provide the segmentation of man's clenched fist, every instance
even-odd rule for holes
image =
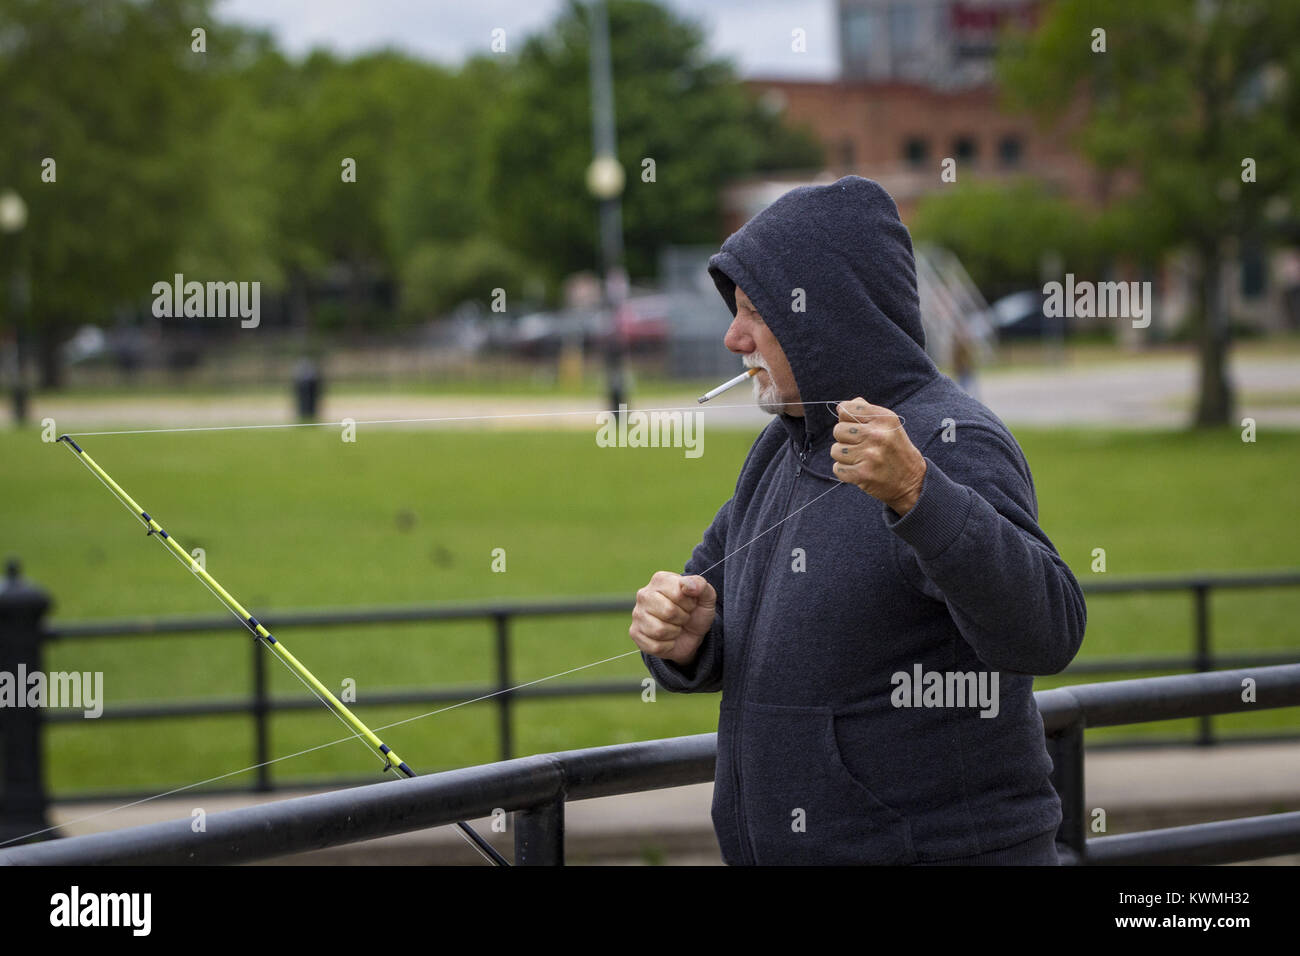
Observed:
[[[714,619],[717,597],[714,587],[702,576],[685,576],[660,570],[654,574],[648,584],[638,592],[629,634],[636,645],[645,653],[682,665],[689,664],[694,658]]]
[[[836,442],[831,449],[835,475],[845,482],[853,484],[890,507],[901,516],[911,510],[920,495],[926,470],[926,461],[910,440],[897,415],[889,409],[873,405],[861,397],[839,403],[837,410],[839,421],[832,432]]]

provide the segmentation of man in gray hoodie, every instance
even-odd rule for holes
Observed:
[[[1031,677],[1065,669],[1082,642],[1087,612],[1080,586],[1039,525],[1031,472],[1017,443],[997,416],[938,372],[925,351],[910,237],[889,195],[873,181],[851,176],[831,184],[792,189],[731,236],[709,263],[710,274],[735,318],[723,341],[753,366],[760,404],[775,416],[751,447],[732,496],[720,509],[681,573],[660,571],[638,594],[630,632],[654,678],[670,692],[722,692],[712,818],[724,859],[731,864],[1057,863],[1054,838],[1061,816]]]

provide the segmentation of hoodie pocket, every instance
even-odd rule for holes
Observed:
[[[801,707],[747,702],[743,706],[743,738],[741,742],[741,796],[747,833],[757,864],[901,864],[915,861],[907,819],[883,802],[847,770],[836,742],[833,714],[829,707]]]

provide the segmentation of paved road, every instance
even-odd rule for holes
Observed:
[[[1196,387],[1196,365],[1191,356],[1162,356],[1148,361],[992,371],[979,379],[976,395],[1010,425],[1098,425],[1126,427],[1178,427],[1188,422]],[[322,417],[327,420],[452,419],[421,423],[428,427],[499,428],[529,427],[595,429],[599,400],[527,397],[458,397],[388,395],[327,396]],[[57,429],[74,433],[123,427],[162,428],[281,424],[294,421],[287,388],[284,397],[254,396],[83,399],[44,396],[33,403],[33,418],[54,417]],[[1240,414],[1255,418],[1260,427],[1300,427],[1300,357],[1236,358],[1231,373],[1242,397]],[[760,428],[768,419],[742,386],[703,407],[706,426]],[[639,407],[699,410],[692,392],[643,400]]]
[[[1193,410],[1199,372],[1192,360],[1163,358],[1149,363],[1063,368],[1052,371],[1013,371],[985,377],[976,390],[980,399],[1010,424],[1042,425],[1073,424],[1148,427],[1153,426],[1178,427],[1187,424]],[[1295,358],[1262,359],[1235,360],[1230,370],[1239,393],[1240,417],[1251,416],[1261,425],[1300,427],[1300,361]],[[1252,400],[1252,395],[1264,393],[1290,393],[1293,405],[1267,405]]]

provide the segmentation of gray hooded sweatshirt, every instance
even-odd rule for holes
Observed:
[[[739,284],[776,337],[791,365],[806,415],[775,417],[754,442],[734,488],[684,567],[684,574],[702,573],[718,592],[717,617],[688,667],[643,654],[652,676],[670,692],[722,692],[712,818],[723,857],[730,864],[903,864],[994,858],[1005,848],[1048,840],[1062,820],[1031,676],[1058,673],[1074,658],[1083,638],[1087,611],[1080,586],[1037,522],[1037,504],[1030,470],[1016,441],[998,417],[939,372],[925,352],[910,237],[890,196],[875,182],[851,175],[832,184],[792,189],[733,234],[709,263],[710,273],[733,314]],[[833,403],[858,396],[896,412],[928,465],[920,498],[904,517],[833,474]]]

